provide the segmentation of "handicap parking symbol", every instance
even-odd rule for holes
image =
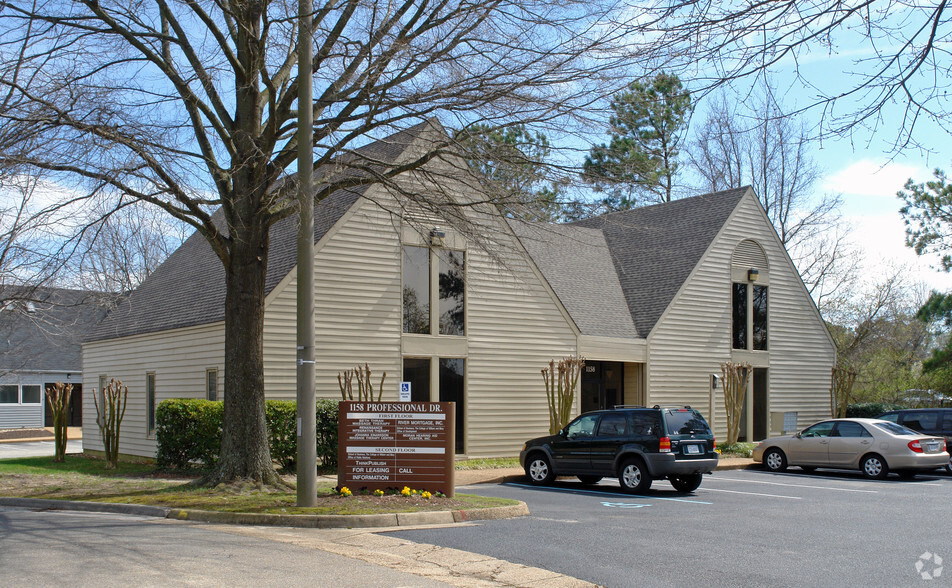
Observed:
[[[618,502],[614,502],[602,501],[601,505],[611,508],[640,508],[649,506],[651,505],[645,504],[624,503]]]

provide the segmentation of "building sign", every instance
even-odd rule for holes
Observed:
[[[443,402],[367,402],[345,401],[339,403],[338,484],[354,490],[364,488],[368,490],[409,487],[413,489],[454,495],[454,477],[455,403]]]

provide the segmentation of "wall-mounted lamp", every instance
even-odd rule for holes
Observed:
[[[752,281],[750,282],[756,281],[759,277],[759,270],[756,268],[750,268],[747,273],[748,281]]]
[[[437,247],[442,247],[445,243],[446,232],[437,227],[431,229],[429,236],[431,245]]]

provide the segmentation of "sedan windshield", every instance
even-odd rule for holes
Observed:
[[[875,427],[894,435],[910,435],[919,436],[921,434],[913,430],[898,424],[890,422],[878,422],[872,423]]]

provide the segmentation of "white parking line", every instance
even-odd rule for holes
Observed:
[[[792,499],[801,500],[802,497],[779,495],[760,493],[738,491],[721,489],[704,488],[703,491],[708,492],[720,492],[767,497]]]
[[[707,481],[729,481],[747,483],[765,484],[770,485],[796,487],[801,488],[820,489],[836,491],[868,493],[878,493],[878,491],[872,490],[868,490],[841,488],[819,486],[799,484],[792,484],[757,480],[753,480],[738,478],[720,478],[710,477]]]

